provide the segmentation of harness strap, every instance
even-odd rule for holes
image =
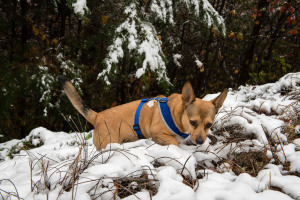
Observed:
[[[139,118],[140,112],[142,108],[145,103],[151,100],[157,100],[161,117],[164,123],[169,130],[174,134],[178,135],[183,138],[186,138],[190,135],[188,134],[182,133],[175,124],[172,118],[172,116],[168,104],[167,106],[168,98],[163,98],[157,97],[159,98],[142,99],[140,104],[139,105],[135,114],[133,129],[135,130],[137,134],[139,139],[143,139],[144,138],[140,129],[139,122]]]
[[[186,138],[190,135],[185,133],[181,132],[175,124],[173,119],[171,113],[169,106],[167,104],[168,99],[166,97],[165,99],[167,100],[163,101],[159,101],[159,109],[161,117],[164,122],[164,123],[167,127],[173,134],[178,135],[183,138],[185,139]]]
[[[133,127],[134,131],[136,131],[137,134],[139,139],[143,139],[144,138],[141,132],[139,124],[139,117],[141,109],[145,103],[149,101],[149,99],[142,99],[140,104],[139,105],[135,114],[134,123]]]

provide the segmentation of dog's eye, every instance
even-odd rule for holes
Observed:
[[[195,121],[190,120],[190,124],[195,127],[197,126],[197,122]]]
[[[212,123],[207,123],[209,124],[206,124],[205,128],[208,129],[212,127]]]

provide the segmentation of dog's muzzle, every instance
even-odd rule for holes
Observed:
[[[205,141],[201,138],[197,138],[196,141],[197,144],[203,144],[204,142]]]

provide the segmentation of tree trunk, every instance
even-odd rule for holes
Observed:
[[[60,29],[60,38],[64,38],[65,34],[66,14],[67,9],[66,0],[61,0],[60,7],[61,7],[60,12],[61,16]]]
[[[244,57],[241,64],[241,67],[239,75],[238,82],[240,85],[244,85],[249,78],[250,66],[251,63],[254,55],[260,31],[261,31],[263,21],[264,21],[265,16],[265,12],[262,12],[262,15],[259,17],[257,17],[258,25],[256,22],[254,26],[253,25],[251,36],[250,43],[246,51],[245,52]],[[269,4],[266,0],[259,0],[257,7],[257,10],[260,10]]]
[[[27,0],[20,0],[21,10],[21,16],[23,20],[23,22],[21,28],[21,39],[22,49],[24,48],[28,38],[28,33],[26,17],[28,8]]]

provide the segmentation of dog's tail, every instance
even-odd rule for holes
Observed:
[[[88,121],[92,124],[94,125],[97,113],[84,104],[81,98],[75,88],[72,84],[66,77],[62,76],[58,76],[58,79],[62,85],[65,92],[72,104],[79,113]]]

